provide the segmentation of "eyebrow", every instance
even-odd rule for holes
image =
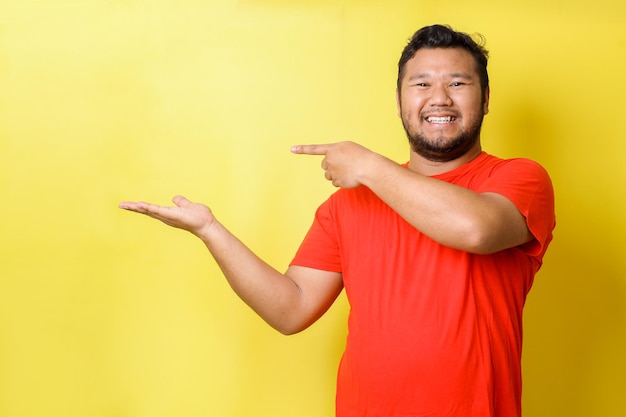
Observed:
[[[475,79],[469,73],[463,72],[457,72],[448,74],[449,78],[460,79],[458,78],[463,79],[470,80]],[[433,76],[429,73],[419,73],[417,74],[411,75],[407,80],[408,82],[418,80],[429,79]]]

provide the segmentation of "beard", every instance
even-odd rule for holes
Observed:
[[[402,122],[412,150],[425,159],[435,162],[448,162],[457,159],[467,153],[479,140],[484,114],[480,114],[472,122],[467,129],[463,129],[454,137],[450,138],[442,136],[434,138],[427,138],[421,131],[413,131],[408,124],[408,121],[402,116]]]

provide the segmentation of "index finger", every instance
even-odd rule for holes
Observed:
[[[291,148],[291,152],[296,154],[319,155],[324,155],[327,153],[330,146],[329,144],[320,144],[316,145],[312,144],[310,145],[296,145]]]

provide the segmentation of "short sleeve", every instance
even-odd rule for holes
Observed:
[[[535,239],[520,248],[530,255],[542,257],[548,245],[552,239],[552,232],[555,227],[555,215],[554,192],[551,180],[545,169],[536,162],[526,159],[519,158],[507,160],[494,167],[487,180],[483,182],[477,192],[493,192],[502,195],[510,200],[515,205],[525,218],[529,229]]]
[[[290,265],[302,266],[322,270],[336,272],[342,272],[341,259],[337,233],[332,212],[332,197],[326,201],[317,209],[312,226],[311,226]]]

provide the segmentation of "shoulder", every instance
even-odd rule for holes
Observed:
[[[476,164],[473,171],[475,176],[482,179],[478,182],[489,184],[496,182],[501,182],[505,184],[524,184],[528,187],[535,188],[552,188],[552,183],[548,171],[539,163],[533,160],[526,158],[517,158],[503,159],[488,154],[480,162]]]
[[[491,155],[487,155],[486,162],[486,166],[494,172],[507,171],[515,171],[521,173],[525,173],[549,177],[547,170],[542,165],[535,161],[527,158],[517,158],[503,159]]]
[[[521,187],[531,190],[551,186],[550,178],[547,172],[538,162],[525,158],[518,158],[504,159],[483,152],[475,159],[453,171],[434,177],[479,192],[499,191],[503,188],[514,187]]]

